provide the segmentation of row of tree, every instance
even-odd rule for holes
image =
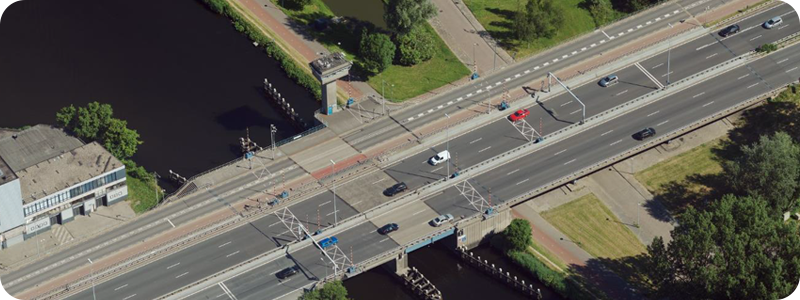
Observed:
[[[798,223],[782,221],[784,213],[794,210],[800,200],[800,146],[787,134],[780,132],[770,136],[762,136],[758,142],[741,147],[739,158],[725,163],[723,179],[730,193],[715,201],[711,201],[706,209],[689,208],[680,218],[680,224],[671,232],[672,240],[667,245],[659,236],[648,248],[647,267],[648,275],[658,296],[674,299],[779,299],[787,296],[796,288],[800,277],[800,237],[798,233]]]
[[[425,22],[437,14],[435,6],[428,0],[390,0],[384,18],[391,31],[388,34],[376,31],[371,32],[363,31],[359,46],[359,53],[365,70],[376,73],[381,72],[387,68],[395,61],[400,65],[411,66],[431,59],[435,53],[435,38],[427,27]]]

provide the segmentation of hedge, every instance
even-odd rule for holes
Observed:
[[[246,35],[253,41],[263,46],[267,54],[271,57],[277,60],[288,77],[311,92],[317,100],[321,100],[321,88],[317,79],[307,72],[301,67],[271,39],[265,35],[254,25],[246,19],[238,12],[230,6],[226,0],[203,0],[204,3],[208,5],[210,9],[231,19],[236,30]]]

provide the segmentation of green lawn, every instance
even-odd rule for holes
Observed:
[[[613,213],[592,194],[588,194],[578,199],[550,210],[546,211],[541,214],[545,219],[574,242],[590,254],[599,258],[609,258],[614,259],[638,255],[646,251],[645,247],[639,241],[628,226],[619,221]]]
[[[665,161],[663,161],[635,174],[636,179],[655,195],[660,196],[663,203],[673,214],[678,215],[695,200],[711,192],[710,181],[713,176],[722,173],[721,159],[715,154],[715,150],[720,148],[724,140],[719,139],[706,143]]]
[[[554,38],[546,39],[540,39],[530,43],[522,43],[513,37],[511,30],[514,15],[519,6],[523,6],[528,1],[520,0],[463,0],[482,25],[494,38],[500,42],[500,46],[511,55],[516,53],[516,59],[526,57],[580,35],[595,30],[595,22],[588,10],[578,7],[584,0],[560,0],[554,1],[555,5],[561,7],[564,13],[564,24]],[[617,12],[619,19],[626,14]]]
[[[128,185],[129,195],[128,200],[133,210],[138,214],[148,211],[157,204],[153,182],[146,182],[128,175],[126,180]],[[163,193],[159,192],[159,197],[163,197]]]
[[[307,32],[318,42],[331,51],[344,52],[347,58],[356,62],[355,66],[351,72],[357,76],[368,76],[367,83],[381,95],[385,92],[387,99],[397,102],[412,98],[462,78],[470,74],[470,70],[459,61],[430,25],[425,24],[425,28],[431,33],[437,44],[437,52],[431,60],[411,67],[393,65],[381,73],[373,75],[362,75],[366,73],[358,69],[358,49],[360,38],[360,33],[354,32],[354,26],[346,24],[331,24],[330,28],[321,32],[308,28]],[[291,19],[300,24],[307,25],[319,18],[329,18],[335,16],[321,0],[312,0],[311,4],[298,11],[281,8]],[[277,4],[281,0],[271,0]]]

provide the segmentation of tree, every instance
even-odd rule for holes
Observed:
[[[281,3],[285,3],[287,8],[289,8],[293,10],[301,10],[307,5],[311,3],[311,0],[282,0],[283,2]]]
[[[332,281],[334,282],[329,282],[324,285],[323,288],[306,291],[297,300],[348,300],[347,295],[348,293],[346,289],[343,285],[341,281]]]
[[[425,27],[417,25],[413,27],[409,32],[401,35],[397,38],[398,56],[398,60],[400,64],[408,66],[417,64],[432,58],[435,52],[435,46],[434,39],[431,34],[427,31]]]
[[[594,20],[597,27],[600,27],[608,23],[614,19],[614,15],[615,13],[612,7],[610,0],[587,0],[589,10],[592,15]]]
[[[510,250],[525,251],[528,246],[532,244],[532,232],[529,221],[524,219],[514,219],[510,224],[503,232],[503,234],[508,242],[511,249]]]
[[[79,107],[77,115],[77,123],[74,128],[74,131],[79,138],[87,140],[96,140],[102,138],[102,134],[98,134],[107,130],[110,120],[112,119],[113,111],[109,104],[101,104],[97,102],[91,102],[85,107]]]
[[[523,7],[519,8],[515,15],[515,19],[513,25],[515,35],[520,41],[530,42],[539,38],[552,38],[558,32],[558,28],[563,24],[563,13],[560,7],[556,6],[552,0],[528,0],[527,4]]]
[[[761,196],[767,203],[773,215],[780,215],[796,206],[796,201],[800,192],[800,146],[787,134],[783,132],[776,132],[773,137],[761,136],[760,140],[752,145],[746,145],[741,148],[741,156],[723,165],[728,186],[741,195]]]
[[[770,214],[768,204],[759,197],[726,195],[720,200],[712,203],[707,211],[700,211],[690,208],[682,215],[680,224],[671,233],[673,240],[664,248],[662,239],[656,239],[648,249],[648,276],[660,295],[673,299],[777,299],[788,296],[795,288],[800,278],[800,238],[796,224],[784,223],[781,218]]]
[[[77,110],[73,105],[69,105],[71,106],[64,107],[56,113],[56,120],[57,124],[63,128],[70,130],[74,128],[75,124],[75,120],[77,112]]]
[[[380,33],[373,33],[367,34],[365,30],[362,34],[362,38],[360,44],[359,52],[362,58],[365,69],[377,73],[381,72],[390,66],[395,53],[395,47],[388,35]]]
[[[109,125],[108,129],[105,133],[103,144],[108,151],[118,158],[127,158],[131,157],[136,153],[138,145],[142,144],[143,142],[139,140],[139,136],[138,131],[127,128],[127,121],[116,119],[112,119]]]
[[[415,26],[420,25],[437,14],[437,11],[434,5],[428,0],[390,0],[388,4],[388,8],[384,18],[389,28],[390,28],[399,33],[407,33]]]

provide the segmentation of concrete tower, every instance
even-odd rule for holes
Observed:
[[[342,53],[332,53],[315,60],[310,63],[314,76],[321,82],[322,88],[322,106],[321,111],[325,114],[331,114],[339,110],[336,101],[336,80],[348,74],[349,71],[352,66],[352,62],[347,61]]]

